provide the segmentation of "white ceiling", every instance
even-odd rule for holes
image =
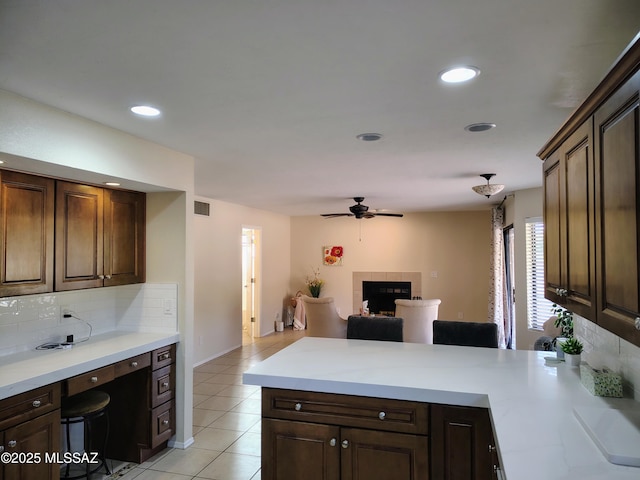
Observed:
[[[354,196],[364,196],[369,207],[403,212],[484,208],[503,199],[506,192],[541,186],[541,163],[535,154],[593,88],[640,29],[640,0],[86,0],[0,0],[0,87],[194,156],[196,160],[196,194],[295,216],[346,211]],[[438,72],[460,62],[480,67],[482,74],[469,84],[453,86],[440,83]],[[485,182],[480,173],[497,173],[492,182],[506,184],[506,191],[488,200],[471,191],[471,186]],[[162,118],[151,120],[132,116],[129,106],[145,102],[162,108]],[[496,129],[483,133],[466,133],[464,125],[479,122],[497,123]],[[362,132],[379,132],[385,136],[378,142],[360,142],[355,136]]]

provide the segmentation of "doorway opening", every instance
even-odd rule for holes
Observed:
[[[260,250],[261,230],[258,228],[242,228],[242,341],[243,345],[253,343],[254,336],[259,336],[260,328],[259,329],[260,283]]]

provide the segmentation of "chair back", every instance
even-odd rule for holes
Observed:
[[[373,340],[403,342],[403,318],[377,317],[370,317],[352,316],[348,318],[347,331],[347,339],[352,339]]]
[[[498,330],[496,323],[480,322],[448,321],[442,320],[437,320],[433,322],[433,343],[438,344],[498,348]]]
[[[307,336],[337,338],[346,338],[347,321],[339,316],[336,309],[333,297],[326,297],[318,298],[305,296],[301,297],[304,304],[307,322]]]
[[[395,316],[404,319],[403,334],[404,342],[422,343],[433,344],[433,330],[432,323],[438,316],[438,312],[441,299],[410,300],[408,299],[395,299],[396,309]]]

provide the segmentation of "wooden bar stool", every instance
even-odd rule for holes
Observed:
[[[94,422],[101,417],[104,419],[104,439],[98,453],[99,463],[93,468],[93,464],[86,462],[86,473],[69,477],[71,463],[67,463],[65,473],[61,478],[66,479],[90,478],[90,476],[104,466],[107,475],[111,474],[106,462],[105,451],[109,430],[109,422],[107,408],[110,402],[110,397],[107,393],[96,390],[89,390],[70,397],[63,398],[61,410],[61,424],[66,428],[66,443],[67,451],[71,453],[70,425],[82,422],[84,429],[84,452],[88,454],[94,451],[93,438]]]

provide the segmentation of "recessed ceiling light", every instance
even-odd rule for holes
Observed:
[[[131,111],[136,114],[142,116],[151,117],[155,117],[160,115],[161,111],[154,107],[146,105],[139,105],[131,107]]]
[[[472,66],[456,66],[440,72],[439,76],[441,80],[447,83],[460,83],[468,81],[474,78],[480,74],[480,70],[476,67]]]
[[[480,123],[476,123],[468,125],[464,127],[465,130],[471,132],[482,132],[487,131],[496,127],[496,124],[492,123],[487,123],[484,122]]]
[[[105,185],[110,186],[120,186],[120,183],[116,182],[105,182]]]
[[[376,133],[363,133],[356,136],[359,140],[370,142],[368,141],[376,141],[382,138],[382,134]]]

